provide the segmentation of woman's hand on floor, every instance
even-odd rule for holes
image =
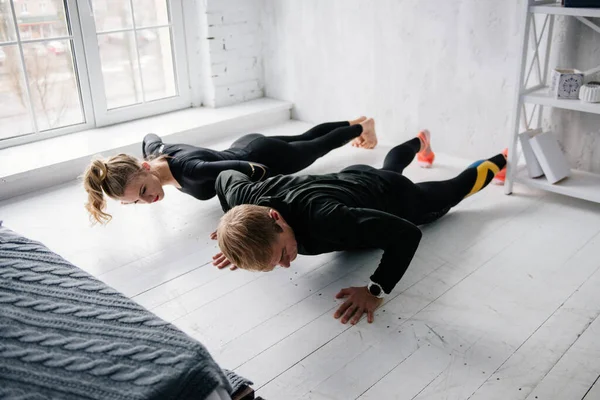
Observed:
[[[230,266],[230,270],[236,270],[237,266],[231,264],[231,262],[226,258],[222,252],[220,252],[213,256],[213,260],[212,264],[217,267],[217,268],[222,269],[228,266]]]
[[[374,319],[374,311],[382,304],[383,300],[370,294],[366,286],[363,287],[352,287],[342,289],[335,297],[339,299],[347,297],[346,301],[338,308],[334,315],[335,319],[342,317],[341,321],[344,325],[350,320],[351,324],[357,324],[365,312],[369,323],[372,323]]]

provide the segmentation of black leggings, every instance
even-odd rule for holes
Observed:
[[[414,199],[414,203],[409,208],[415,211],[405,218],[418,225],[432,222],[445,214],[465,198],[481,190],[491,182],[496,173],[506,166],[506,159],[501,153],[487,160],[480,160],[472,164],[456,177],[448,180],[414,183],[403,178],[401,191],[397,194],[403,201],[407,199]],[[412,161],[420,149],[421,143],[419,138],[414,138],[390,150],[386,156],[382,168],[378,170],[366,165],[357,165],[349,167],[343,170],[362,170],[381,171],[386,174],[393,173],[402,174],[404,170]]]
[[[362,133],[362,125],[350,125],[348,121],[324,123],[316,126],[301,135],[289,136],[266,136],[259,134],[250,134],[242,137],[232,144],[231,149],[240,150],[246,152],[245,159],[265,165],[269,167],[271,175],[295,173],[307,167],[329,152],[344,145]]]

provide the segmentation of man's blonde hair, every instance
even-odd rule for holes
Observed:
[[[217,230],[218,245],[226,258],[239,268],[256,271],[268,271],[272,269],[272,245],[283,230],[269,214],[270,208],[256,205],[240,205],[231,209],[221,218]]]

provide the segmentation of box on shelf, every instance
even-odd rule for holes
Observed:
[[[528,173],[531,178],[537,178],[545,175],[530,144],[530,139],[535,136],[542,133],[542,128],[537,128],[539,129],[525,131],[519,134],[519,138],[526,163]]]
[[[596,7],[600,7],[600,0],[562,0],[560,3],[566,7],[572,7],[576,8],[589,7],[593,8]]]
[[[584,73],[575,69],[569,69],[555,68],[552,72],[552,78],[550,88],[549,87],[550,94],[559,99],[578,99],[580,89],[583,83]]]
[[[534,135],[529,141],[532,149],[549,183],[554,184],[567,177],[570,176],[571,172],[568,162],[557,140],[552,132],[545,132]]]

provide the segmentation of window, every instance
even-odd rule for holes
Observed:
[[[25,16],[14,7],[20,3],[22,11],[28,1],[0,0],[0,126],[0,148],[76,131],[189,107],[191,102],[187,78],[183,28],[183,16],[179,0],[50,0],[39,3],[37,8],[29,1],[29,12]]]
[[[2,1],[0,6],[0,123],[3,127],[0,131],[0,140],[84,123],[85,117],[83,112],[78,79],[74,63],[75,58],[72,50],[73,38],[68,25],[64,6],[50,19],[40,22],[36,14],[20,15],[17,20],[13,1]],[[43,23],[54,25],[53,34],[46,37],[41,36]]]

